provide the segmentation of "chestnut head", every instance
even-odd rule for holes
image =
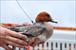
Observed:
[[[46,12],[40,12],[37,16],[35,20],[37,22],[50,22],[57,23],[55,20],[54,22],[50,14]]]

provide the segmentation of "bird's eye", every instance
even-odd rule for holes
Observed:
[[[48,14],[45,15],[48,17],[50,17],[50,15]]]

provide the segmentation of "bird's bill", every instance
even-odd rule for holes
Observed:
[[[56,21],[51,21],[49,22],[58,23],[57,21]]]

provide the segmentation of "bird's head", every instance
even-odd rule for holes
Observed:
[[[37,22],[51,22],[56,23],[58,22],[54,21],[53,20],[49,13],[45,12],[40,12],[37,16],[35,20]]]

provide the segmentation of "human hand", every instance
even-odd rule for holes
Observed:
[[[2,47],[6,49],[6,50],[10,50],[12,49],[8,46],[7,45],[15,46],[16,47],[21,47],[19,48],[27,46],[26,40],[26,36],[18,33],[10,30],[2,27],[0,25],[0,47]]]

